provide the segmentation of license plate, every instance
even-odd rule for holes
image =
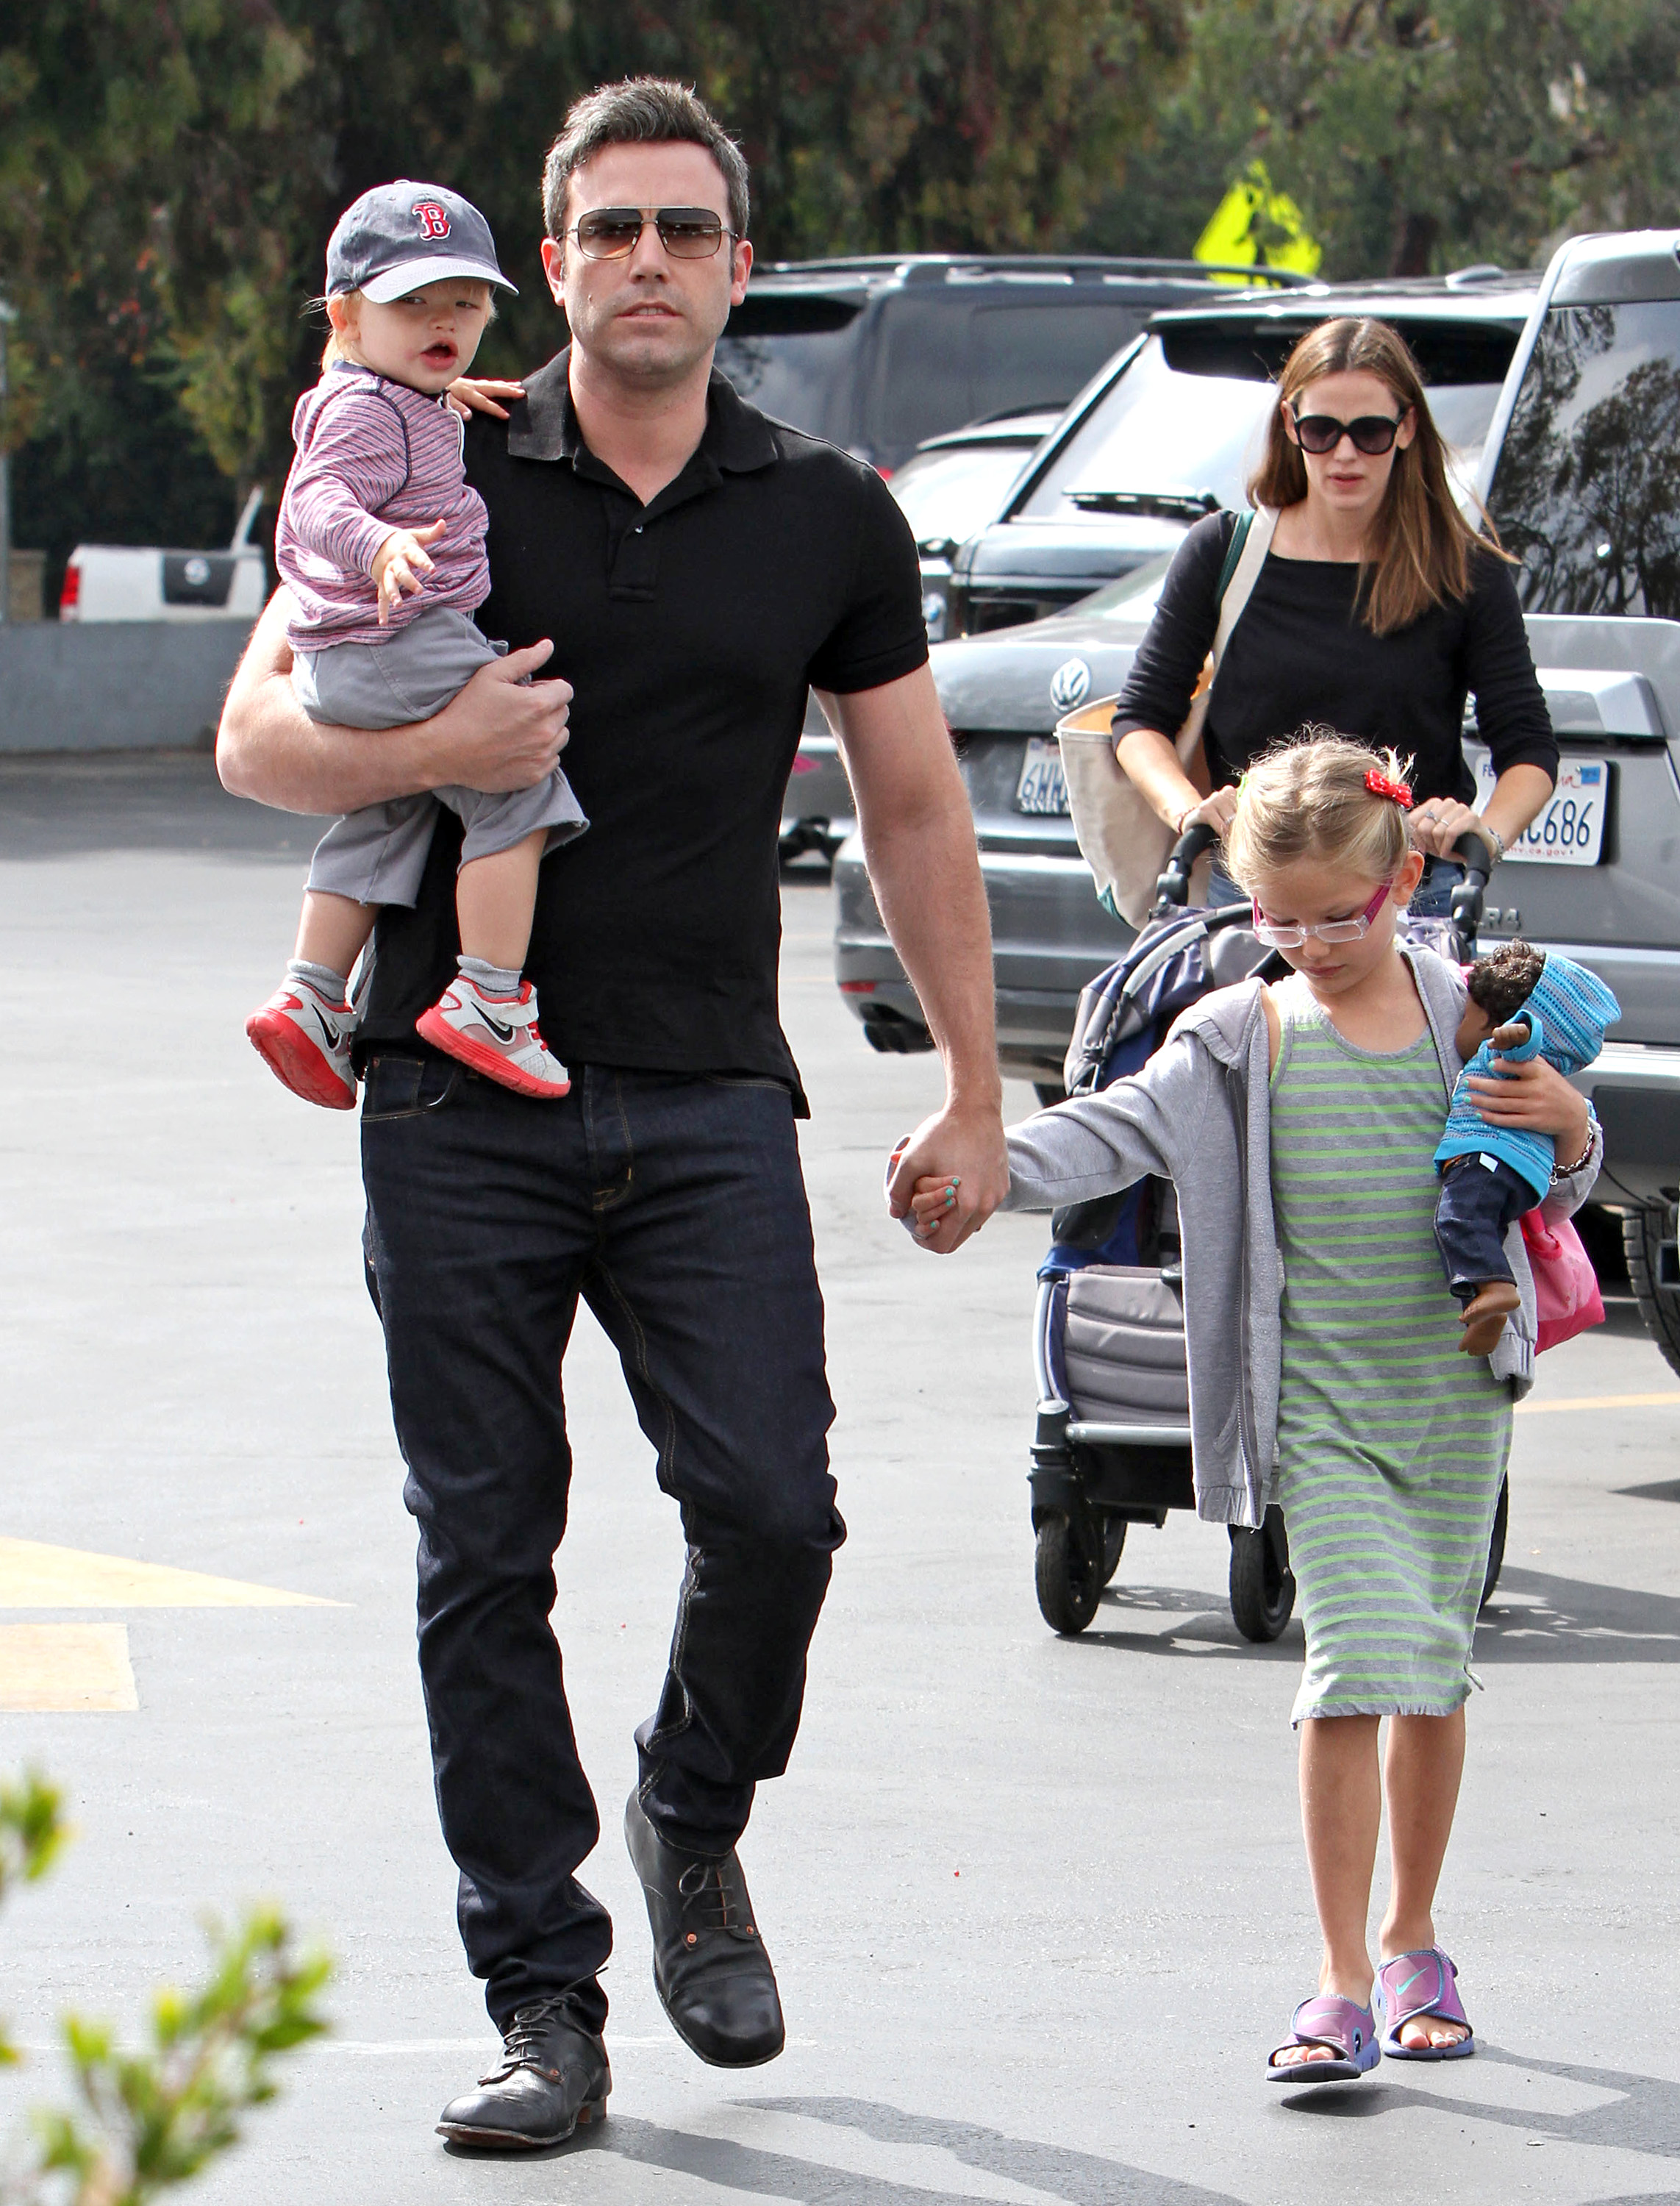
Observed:
[[[1600,863],[1609,795],[1610,766],[1604,759],[1563,756],[1555,791],[1545,808],[1521,837],[1508,845],[1506,862],[1591,866]],[[1496,778],[1490,762],[1484,758],[1478,769],[1477,803],[1483,807],[1492,792]]]
[[[1016,810],[1036,815],[1069,816],[1069,810],[1068,794],[1058,743],[1052,738],[1029,738],[1015,798]]]

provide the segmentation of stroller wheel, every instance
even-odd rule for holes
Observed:
[[[1102,1520],[1103,1561],[1102,1567],[1102,1583],[1105,1587],[1112,1581],[1123,1554],[1127,1534],[1127,1520],[1120,1517],[1110,1517]]]
[[[1478,1608],[1486,1607],[1496,1589],[1501,1572],[1506,1544],[1509,1510],[1509,1478],[1502,1482],[1492,1532],[1486,1568]]]
[[[1047,1624],[1060,1636],[1074,1636],[1084,1631],[1096,1614],[1104,1583],[1101,1561],[1087,1554],[1066,1515],[1057,1513],[1046,1516],[1038,1528],[1035,1559],[1035,1589],[1041,1613]]]
[[[1296,1585],[1289,1565],[1287,1539],[1282,1511],[1275,1503],[1267,1508],[1262,1529],[1230,1527],[1230,1601],[1233,1619],[1241,1634],[1251,1642],[1263,1643],[1276,1640],[1287,1625],[1293,1609]]]

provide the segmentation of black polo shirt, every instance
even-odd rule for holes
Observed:
[[[547,635],[557,646],[550,670],[574,684],[569,742],[561,761],[591,822],[588,832],[544,861],[527,972],[537,988],[543,1035],[563,1060],[654,1070],[760,1075],[786,1080],[804,1107],[777,1006],[780,915],[777,836],[810,686],[847,694],[908,675],[927,658],[917,555],[909,527],[876,472],[835,447],[761,415],[714,371],[703,440],[678,477],[646,506],[583,444],[569,397],[566,351],[533,376],[506,424],[480,414],[466,430],[467,476],[486,502],[492,593],[477,617],[483,630],[517,648]],[[459,944],[453,897],[461,826],[447,810],[439,820],[417,907],[384,909],[362,1047],[417,1044],[413,1023],[453,976]]]

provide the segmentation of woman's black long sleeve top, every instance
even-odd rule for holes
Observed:
[[[1299,561],[1269,553],[1226,647],[1209,701],[1204,737],[1213,789],[1230,782],[1272,745],[1310,721],[1414,758],[1414,795],[1474,802],[1475,784],[1462,751],[1466,695],[1475,695],[1479,731],[1497,773],[1527,762],[1557,778],[1558,753],[1509,568],[1489,551],[1474,552],[1467,598],[1434,607],[1395,635],[1375,635],[1355,612],[1360,569],[1355,563]],[[1215,592],[1236,520],[1224,511],[1194,524],[1175,556],[1113,717],[1116,739],[1139,727],[1171,736],[1184,721],[1218,625]]]

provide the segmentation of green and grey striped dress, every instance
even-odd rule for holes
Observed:
[[[1278,1486],[1307,1640],[1307,1664],[1292,1717],[1452,1713],[1469,1696],[1469,1654],[1494,1511],[1510,1445],[1512,1399],[1482,1358],[1460,1353],[1459,1308],[1447,1289],[1432,1227],[1438,1183],[1433,1158],[1448,1098],[1430,1034],[1399,1053],[1371,1053],[1342,1038],[1297,981],[1278,992],[1282,1041],[1271,1082],[1271,1178],[1284,1271]]]

